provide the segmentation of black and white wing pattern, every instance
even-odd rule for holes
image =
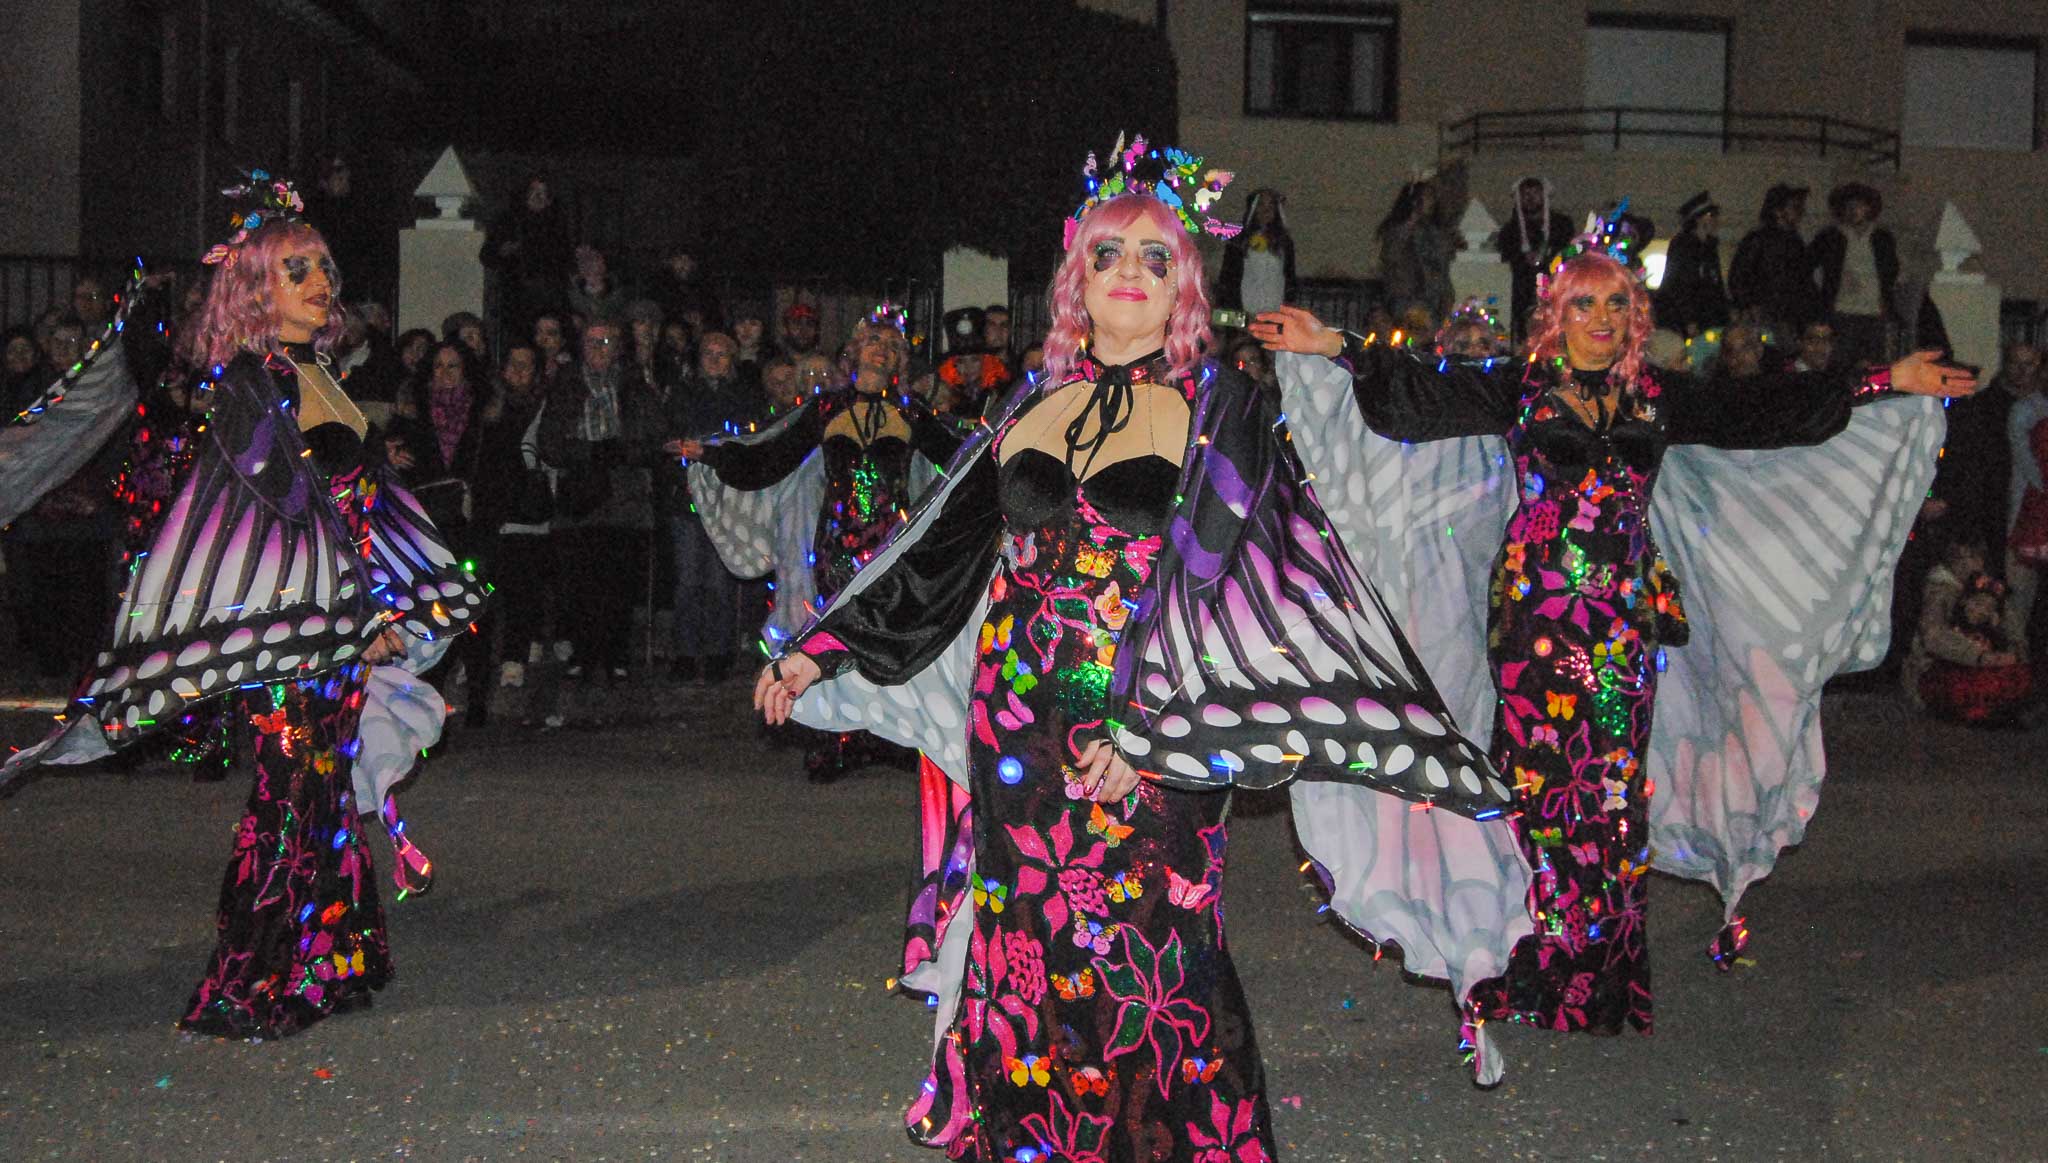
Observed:
[[[478,582],[469,563],[458,561],[416,498],[386,471],[358,488],[366,540],[368,576],[371,596],[395,614],[393,623],[425,642],[447,641],[471,628],[487,600],[487,588]]]
[[[144,549],[136,555],[106,644],[76,696],[68,724],[42,746],[9,761],[9,774],[27,762],[78,762],[176,719],[192,705],[240,687],[316,678],[354,664],[384,626],[394,625],[441,649],[480,612],[485,594],[441,540],[417,502],[393,483],[359,473],[329,481],[314,471],[294,417],[259,360],[245,356],[215,381],[205,447],[176,489]],[[98,727],[99,740],[73,738],[86,723]]]
[[[23,413],[24,422],[0,426],[0,527],[6,527],[34,506],[47,492],[63,484],[124,427],[133,414],[138,391],[120,342],[107,342],[44,394],[38,404]]]
[[[1674,445],[1667,453],[1651,512],[1655,531],[1683,586],[1692,640],[1671,652],[1658,694],[1650,773],[1658,785],[1650,810],[1655,868],[1715,885],[1732,919],[1744,889],[1770,872],[1781,849],[1799,842],[1817,805],[1825,768],[1819,709],[1821,686],[1836,673],[1873,667],[1888,650],[1892,574],[1933,475],[1946,424],[1939,401],[1905,396],[1856,408],[1846,429],[1819,446],[1752,452]]]
[[[1349,558],[1344,539],[1324,512],[1290,441],[1287,424],[1265,412],[1255,391],[1232,371],[1198,395],[1197,456],[1191,453],[1152,594],[1120,648],[1113,696],[1121,695],[1130,715],[1117,738],[1125,752],[1172,784],[1272,787],[1298,777],[1354,783],[1478,819],[1498,817],[1512,800],[1480,749],[1461,734],[1385,603]]]
[[[1381,437],[1365,424],[1354,396],[1350,373],[1330,360],[1283,352],[1275,360],[1296,448],[1314,474],[1312,485],[1360,571],[1370,577],[1458,721],[1478,740],[1490,729],[1496,696],[1484,654],[1491,563],[1500,547],[1515,497],[1514,473],[1502,437],[1463,437],[1408,444]]]

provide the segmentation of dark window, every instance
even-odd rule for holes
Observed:
[[[1253,1],[1247,8],[1245,75],[1245,111],[1249,115],[1393,121],[1396,116],[1398,22],[1396,8],[1375,5],[1289,4]]]
[[[2034,39],[1921,31],[1906,33],[1902,137],[1907,145],[2028,152],[2039,147],[2038,116],[2040,101],[2039,42]]]

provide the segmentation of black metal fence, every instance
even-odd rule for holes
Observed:
[[[10,327],[29,323],[51,306],[68,304],[72,287],[82,264],[76,256],[0,254],[0,326]]]
[[[1685,148],[1708,149],[1723,153],[1760,152],[1799,152],[1821,157],[1846,157],[1870,165],[1900,166],[1900,135],[1896,132],[1819,114],[1741,112],[1648,107],[1607,106],[1482,112],[1439,126],[1439,158],[1507,149],[1642,150]]]

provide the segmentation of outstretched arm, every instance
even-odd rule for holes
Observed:
[[[1967,396],[1978,388],[1974,370],[1940,362],[1938,352],[1922,350],[1857,379],[1824,372],[1778,372],[1740,379],[1704,380],[1672,373],[1659,373],[1666,390],[1669,441],[1734,449],[1764,449],[1819,444],[1846,428],[1853,407],[1892,395]]]
[[[1365,422],[1382,436],[1411,443],[1465,436],[1502,434],[1513,424],[1521,393],[1519,361],[1422,360],[1408,352],[1354,334],[1329,328],[1305,309],[1287,306],[1260,315],[1249,328],[1268,350],[1320,355],[1346,366],[1353,378],[1354,391]]]

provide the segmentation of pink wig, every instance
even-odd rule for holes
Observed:
[[[903,331],[890,323],[864,318],[853,325],[844,351],[846,355],[845,364],[849,375],[857,377],[859,373],[859,348],[870,333],[880,335],[887,343],[893,355],[894,365],[889,374],[891,382],[903,376],[909,365],[910,351],[908,341]]]
[[[302,222],[275,222],[259,227],[231,252],[230,258],[214,266],[206,300],[180,340],[180,353],[196,367],[205,368],[227,363],[243,350],[262,355],[280,349],[276,303],[277,288],[286,277],[282,263],[287,253],[310,243],[325,256],[328,247],[316,228]],[[339,301],[341,288],[338,282],[330,290],[334,302],[327,324],[314,334],[313,345],[321,353],[329,352],[343,331],[344,317]]]
[[[1176,301],[1167,323],[1165,350],[1170,375],[1176,378],[1193,372],[1212,336],[1209,327],[1210,306],[1204,289],[1202,257],[1174,211],[1147,193],[1120,195],[1089,210],[1076,229],[1051,284],[1049,295],[1052,320],[1044,345],[1046,382],[1055,386],[1067,379],[1076,365],[1093,329],[1085,306],[1084,289],[1092,268],[1092,250],[1099,240],[1122,231],[1142,218],[1148,220],[1165,240],[1174,260]]]
[[[1628,295],[1628,332],[1618,357],[1609,370],[1609,380],[1625,388],[1633,386],[1643,366],[1645,345],[1654,326],[1649,295],[1631,269],[1604,252],[1588,251],[1567,261],[1547,280],[1528,343],[1531,361],[1543,365],[1566,356],[1562,324],[1570,301],[1582,295],[1601,295],[1619,286]]]

